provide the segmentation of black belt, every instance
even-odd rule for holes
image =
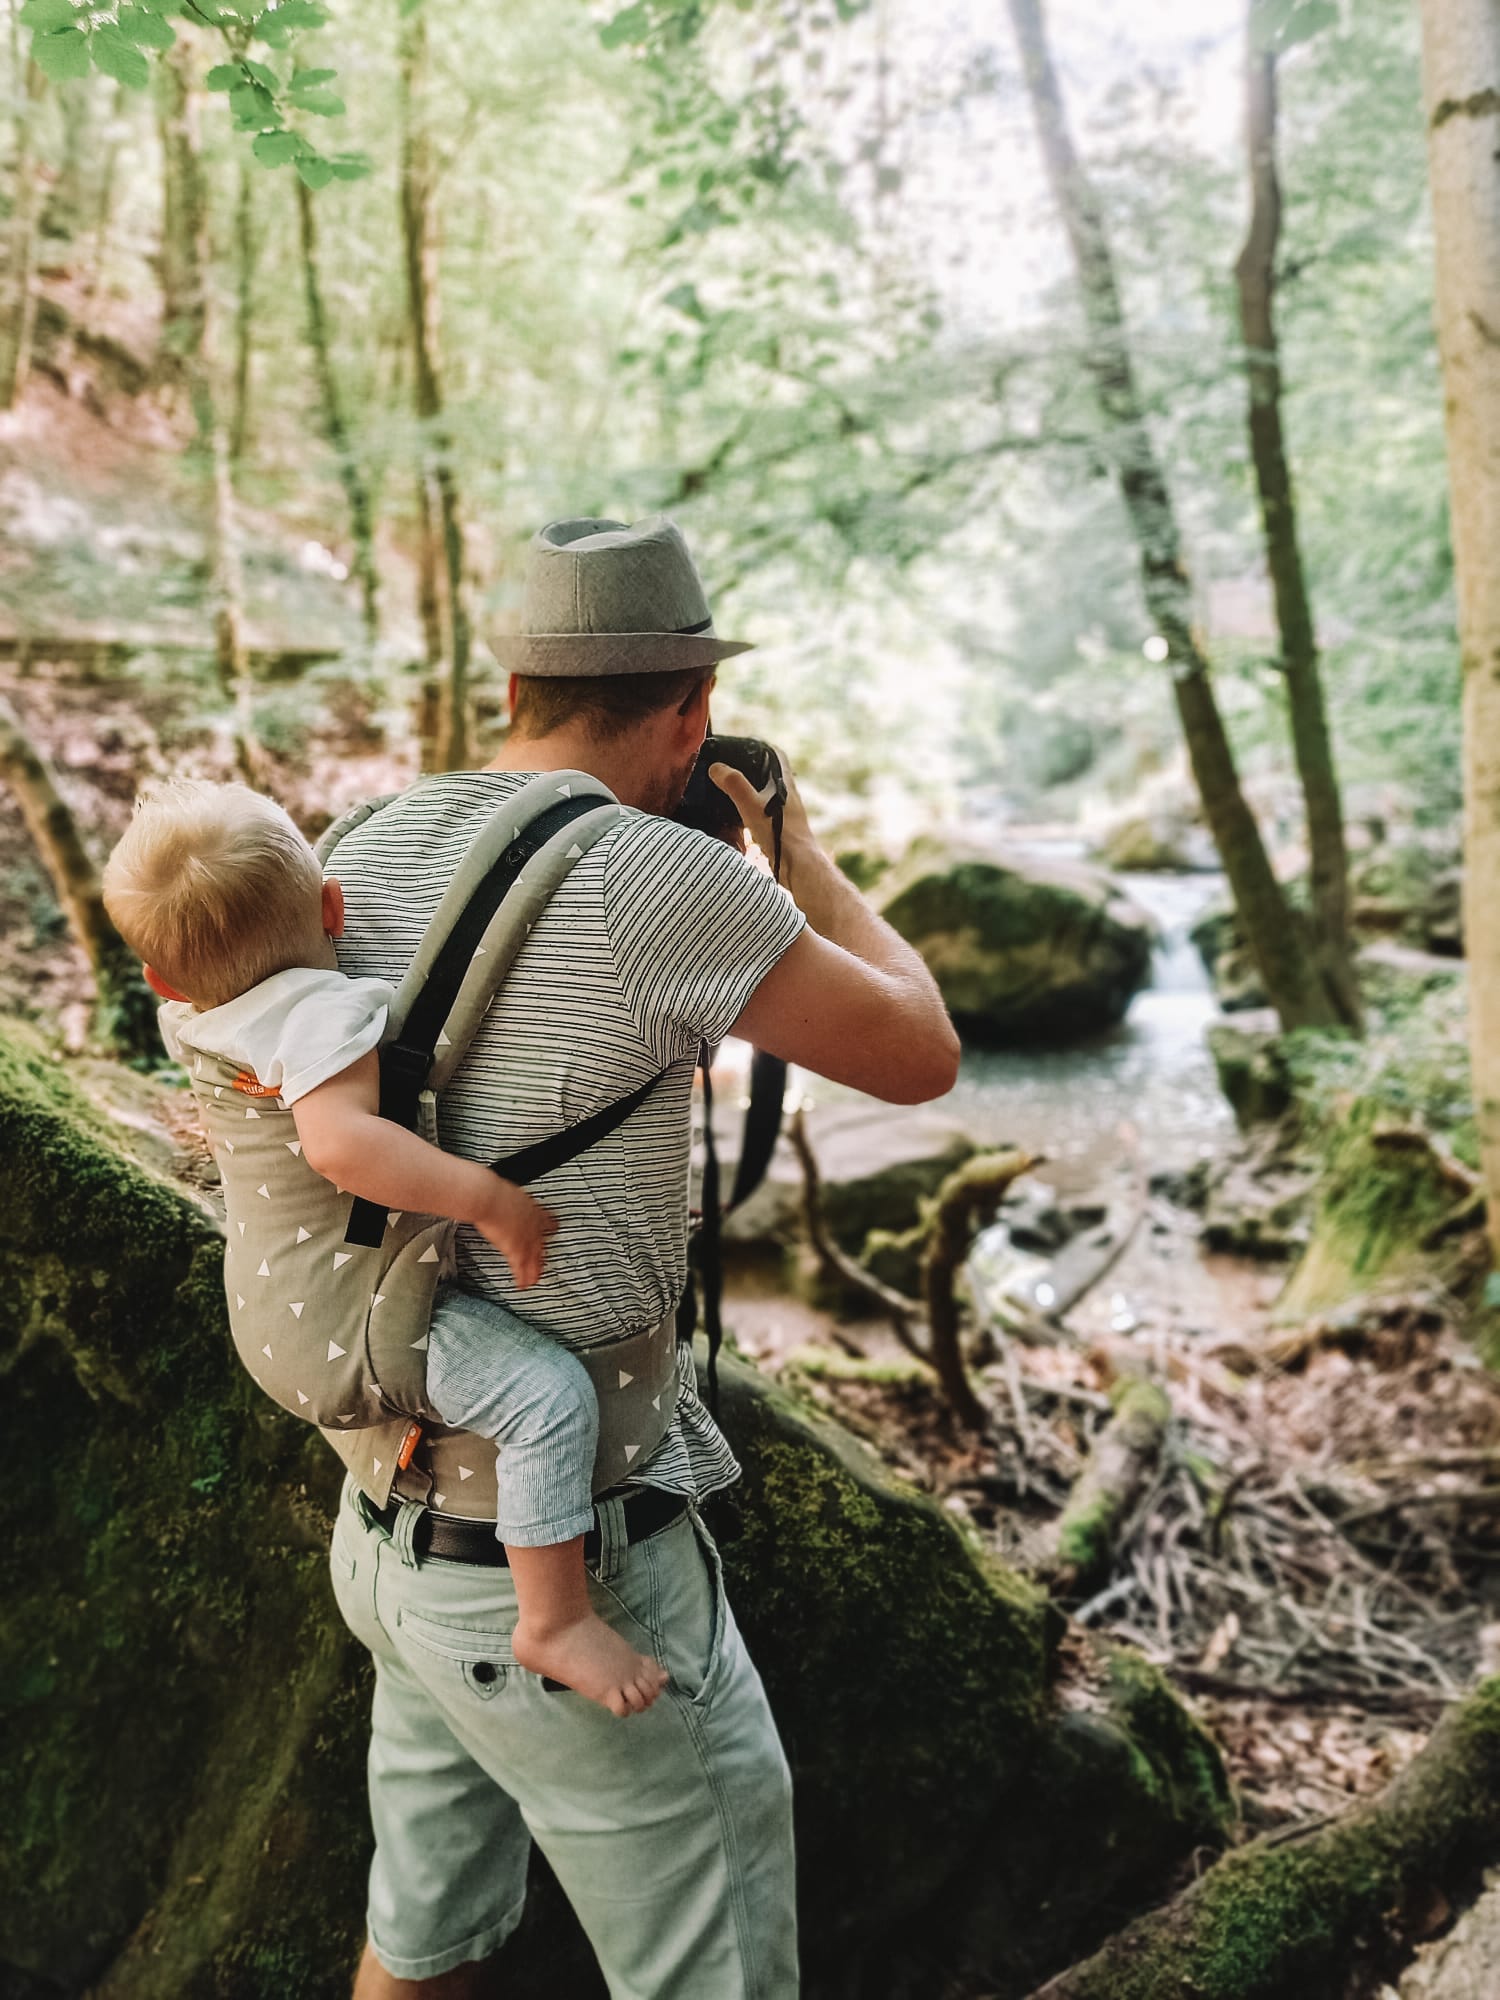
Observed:
[[[487,1567],[509,1567],[509,1557],[491,1522],[437,1515],[425,1510],[414,1529],[412,1544],[415,1555]],[[627,1544],[639,1543],[667,1527],[687,1510],[688,1502],[682,1495],[644,1486],[619,1497],[623,1500],[624,1538]],[[364,1495],[358,1496],[365,1520],[388,1534],[393,1531],[402,1502],[395,1498],[379,1509]],[[597,1562],[602,1548],[601,1531],[597,1525],[583,1536],[584,1562]]]

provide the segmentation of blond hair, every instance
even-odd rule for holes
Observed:
[[[127,944],[169,984],[203,1008],[220,1005],[276,972],[309,961],[322,933],[320,864],[306,840],[281,806],[243,785],[179,779],[149,786],[138,800],[134,818],[105,865],[102,887],[107,912]]]

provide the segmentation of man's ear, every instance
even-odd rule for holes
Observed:
[[[186,997],[162,979],[158,973],[149,965],[144,965],[143,974],[148,987],[162,999],[189,1004]]]
[[[326,878],[322,886],[322,925],[326,934],[334,940],[343,936],[345,924],[345,904],[341,883],[335,878]]]

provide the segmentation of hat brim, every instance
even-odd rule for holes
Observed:
[[[751,643],[723,639],[711,633],[700,635],[634,632],[617,634],[497,635],[490,640],[495,658],[511,672],[532,677],[582,677],[679,671],[709,666],[751,650]]]

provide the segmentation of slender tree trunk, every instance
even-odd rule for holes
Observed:
[[[1451,511],[1464,691],[1465,903],[1471,1050],[1483,1169],[1490,1197],[1490,1235],[1500,1257],[1500,451],[1500,167],[1500,11],[1491,0],[1421,0],[1424,84],[1436,259],[1436,319],[1445,395]]]
[[[255,234],[252,189],[256,170],[248,161],[241,160],[235,223],[235,259],[236,293],[234,375],[229,450],[231,461],[237,466],[246,454],[250,423],[255,272],[258,248]]]
[[[34,153],[36,109],[43,85],[43,73],[30,58],[24,59],[25,78],[15,116],[15,167],[8,262],[10,277],[3,356],[0,362],[0,408],[11,409],[24,393],[30,371],[36,314],[35,270],[39,216],[39,205]]]
[[[54,772],[7,703],[0,701],[0,781],[12,790],[76,943],[88,959],[96,984],[95,1030],[101,1040],[124,1056],[160,1054],[154,1002],[142,978],[140,968],[114,927],[103,904],[99,873],[91,859],[75,816],[59,789]]]
[[[200,149],[196,69],[190,43],[181,34],[175,46],[155,64],[158,124],[162,152],[163,190],[160,268],[162,303],[162,341],[168,373],[181,379],[204,348],[206,233],[206,199]]]
[[[97,325],[99,302],[104,288],[110,236],[114,215],[114,204],[120,143],[119,131],[123,101],[123,87],[115,83],[105,124],[108,135],[98,181],[83,321],[85,330],[93,330]]]
[[[1048,178],[1073,252],[1089,334],[1087,361],[1111,438],[1121,493],[1139,548],[1144,596],[1157,631],[1165,641],[1178,711],[1200,796],[1257,969],[1284,1028],[1334,1024],[1336,1019],[1304,933],[1274,875],[1253,815],[1245,799],[1204,654],[1192,629],[1191,592],[1166,479],[1153,450],[1134,376],[1125,320],[1101,208],[1071,141],[1039,0],[1007,0]]]
[[[1305,806],[1308,837],[1314,950],[1335,1011],[1351,1028],[1360,1026],[1361,1008],[1351,952],[1348,915],[1348,868],[1342,805],[1321,684],[1315,629],[1298,542],[1294,493],[1282,426],[1280,357],[1274,318],[1275,262],[1283,207],[1276,166],[1277,60],[1267,43],[1267,0],[1250,0],[1246,62],[1246,135],[1251,193],[1250,227],[1235,268],[1249,395],[1249,432],[1279,631],[1293,745]]]
[[[422,524],[424,545],[432,537],[432,514],[441,551],[448,668],[442,765],[449,770],[469,763],[468,692],[470,633],[464,574],[464,540],[458,492],[453,469],[453,440],[445,425],[440,372],[439,313],[431,151],[425,126],[426,16],[417,11],[403,25],[400,64],[402,124],[401,205],[415,412],[423,428],[424,482],[433,489]]]
[[[211,253],[207,197],[199,140],[197,63],[188,37],[183,34],[158,63],[164,180],[163,249],[162,261],[165,343],[169,364],[189,395],[207,487],[215,656],[221,687],[232,703],[236,764],[248,784],[261,783],[262,767],[253,729],[253,694],[245,632],[240,534],[229,443],[214,375],[217,326],[209,277]]]
[[[320,279],[316,214],[312,192],[299,178],[296,182],[308,334],[318,385],[324,434],[333,452],[349,509],[355,574],[360,586],[366,636],[372,646],[379,638],[378,580],[374,543],[374,512],[371,494],[353,449],[332,356]]]
[[[86,208],[86,163],[89,141],[97,129],[97,104],[95,100],[95,79],[74,79],[72,87],[59,90],[55,96],[63,130],[61,155],[44,212],[44,233],[72,242],[82,229]]]

